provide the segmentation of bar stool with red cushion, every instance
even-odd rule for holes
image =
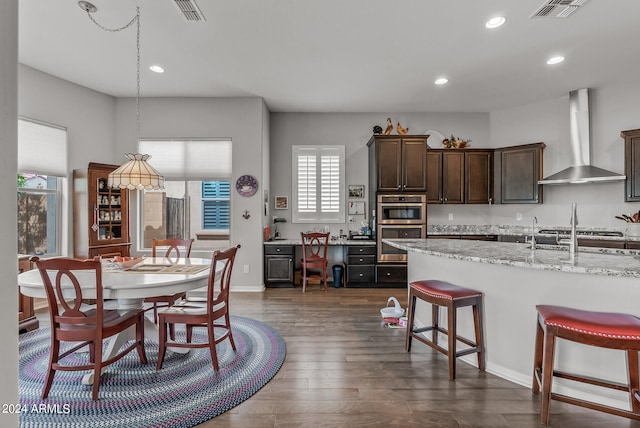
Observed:
[[[477,353],[478,363],[478,368],[484,372],[485,365],[484,342],[482,324],[482,292],[458,286],[447,282],[436,280],[423,280],[410,283],[409,296],[409,308],[405,346],[406,352],[410,351],[412,337],[440,352],[448,356],[449,362],[449,379],[454,381],[456,374],[456,358],[468,354]],[[474,320],[475,342],[457,335],[457,308],[472,306]],[[420,328],[414,328],[415,307],[418,298],[432,305],[432,325]],[[439,325],[439,310],[441,306],[447,308],[448,322],[448,330]],[[438,345],[438,333],[442,333],[448,336],[448,348],[446,349]],[[456,350],[457,340],[470,347],[459,351]],[[422,333],[432,331],[432,340],[427,339]]]
[[[550,400],[552,399],[620,416],[640,420],[640,385],[638,363],[638,352],[640,348],[640,319],[634,316],[625,314],[597,312],[547,305],[536,305],[538,315],[534,359],[533,394],[539,394],[542,390],[541,405],[541,423],[548,426],[550,419]],[[554,357],[556,338],[559,338],[587,345],[627,351],[628,384],[626,385],[599,379],[554,371]],[[631,411],[616,408],[552,392],[552,377],[562,378],[621,391],[628,391],[630,400]]]

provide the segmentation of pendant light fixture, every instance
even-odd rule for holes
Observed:
[[[164,177],[146,161],[151,157],[147,154],[134,154],[128,153],[124,155],[130,160],[109,174],[108,179],[108,186],[121,189],[142,190],[155,190],[164,188]],[[86,12],[89,17],[97,26],[106,31],[113,32],[118,32],[127,29],[135,22],[137,31],[136,40],[137,62],[136,95],[136,113],[137,143],[140,139],[140,104],[139,100],[140,96],[140,9],[136,6],[136,14],[129,23],[119,28],[112,29],[104,27],[96,21],[91,14],[98,9],[92,4],[86,1],[79,1],[78,5]]]

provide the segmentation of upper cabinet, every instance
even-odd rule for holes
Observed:
[[[129,210],[127,190],[109,188],[107,184],[109,173],[117,168],[118,166],[94,163],[90,163],[87,169],[74,170],[74,257],[79,258],[92,258],[99,255],[107,257],[114,256],[129,256],[130,252],[129,219]]]
[[[378,192],[426,192],[427,174],[426,158],[427,148],[427,136],[407,136],[375,135],[368,143],[371,154],[375,156],[375,160],[371,165],[375,170],[375,180],[373,184]]]
[[[493,202],[493,151],[489,149],[485,150],[473,149],[434,149],[427,152],[427,197],[428,203],[465,204],[489,204]]]
[[[496,194],[501,204],[513,204],[542,203],[543,199],[542,186],[537,182],[543,178],[543,151],[546,145],[542,142],[531,144],[501,148],[495,150],[496,180]]]
[[[625,150],[625,173],[626,177],[625,182],[625,202],[636,202],[640,201],[640,129],[621,131],[621,137],[624,138]]]

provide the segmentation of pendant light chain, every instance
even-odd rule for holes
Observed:
[[[141,59],[140,50],[140,8],[136,6],[136,14],[128,23],[121,27],[117,28],[109,28],[102,25],[94,19],[90,10],[85,10],[91,21],[100,28],[105,31],[112,32],[118,32],[126,29],[132,26],[135,21],[136,27],[137,32],[136,37],[137,64],[136,89],[136,119],[137,141],[141,140],[140,139],[140,104],[139,100],[140,96],[140,63]]]
[[[133,154],[129,153],[124,155],[129,159],[126,163],[109,173],[108,180],[108,186],[114,188],[134,190],[155,190],[164,189],[164,177],[147,162],[149,154]],[[140,47],[140,8],[136,6],[136,15],[124,26],[117,28],[109,28],[105,27],[96,21],[91,14],[97,10],[94,5],[86,1],[82,0],[77,3],[87,14],[93,23],[104,31],[113,32],[118,32],[127,29],[136,23],[136,51],[137,55],[136,74],[136,124],[137,140],[138,144],[140,140],[140,67],[141,62]]]

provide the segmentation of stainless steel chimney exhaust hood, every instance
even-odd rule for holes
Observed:
[[[599,168],[591,165],[589,109],[588,89],[585,88],[570,92],[569,102],[570,118],[570,140],[573,162],[571,166],[537,182],[540,184],[567,184],[601,182],[607,182],[624,180],[626,176]]]

